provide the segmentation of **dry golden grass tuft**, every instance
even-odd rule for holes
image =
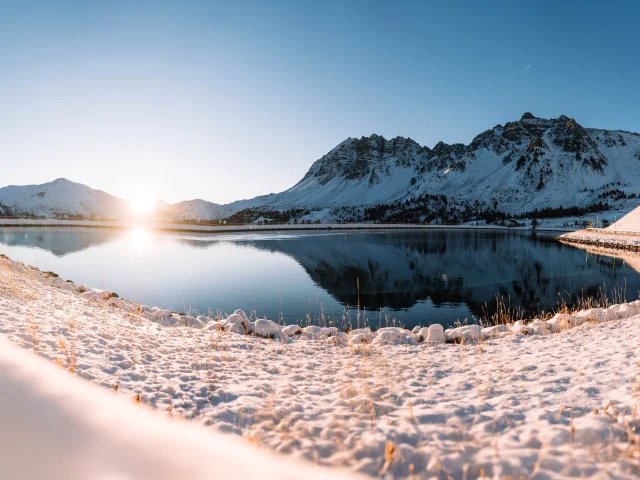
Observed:
[[[15,299],[25,303],[39,299],[39,292],[34,286],[36,280],[34,275],[27,270],[22,277],[16,270],[14,266],[7,262],[0,259],[0,296]]]
[[[380,476],[384,476],[387,471],[393,462],[395,457],[396,451],[396,447],[395,443],[391,442],[386,442],[385,448],[384,459],[385,457],[385,462],[380,472]]]

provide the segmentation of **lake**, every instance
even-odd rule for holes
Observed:
[[[411,327],[419,324],[469,322],[495,310],[496,296],[530,315],[557,307],[559,301],[624,288],[628,299],[637,298],[640,287],[640,274],[635,261],[586,251],[554,241],[557,233],[477,230],[295,231],[231,234],[162,233],[140,229],[132,230],[77,228],[33,228],[0,229],[0,253],[91,287],[107,289],[138,302],[184,313],[228,313],[240,308],[257,316],[287,323],[302,322],[362,325],[366,322],[373,326],[399,324]]]

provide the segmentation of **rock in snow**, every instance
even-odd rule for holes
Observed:
[[[446,340],[444,333],[444,328],[439,324],[434,324],[429,327],[425,340],[427,343],[431,343],[435,344],[444,343]]]
[[[244,323],[240,322],[236,323],[233,323],[229,324],[228,329],[229,333],[235,333],[239,334],[244,335],[248,332],[247,331],[244,325]]]
[[[289,325],[285,327],[284,327],[282,331],[290,337],[294,335],[302,334],[303,332],[302,328],[298,325]]]
[[[501,334],[509,332],[511,330],[509,325],[498,325],[496,326],[487,327],[482,329],[482,336],[485,338],[489,338],[497,336]]]
[[[353,334],[349,335],[348,340],[348,344],[350,345],[354,345],[367,344],[371,343],[373,336],[370,334],[363,333],[359,333],[354,335]]]
[[[270,320],[263,319],[259,319],[255,321],[255,325],[252,332],[256,335],[264,337],[271,337],[277,334],[280,334],[281,330],[280,326],[274,322]]]
[[[482,328],[478,325],[468,325],[465,326],[447,330],[444,333],[447,341],[465,341],[478,340],[482,338]]]
[[[224,330],[224,325],[222,322],[214,321],[209,321],[204,328],[206,330],[212,330],[219,331]]]

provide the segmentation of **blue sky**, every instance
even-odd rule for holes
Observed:
[[[636,2],[543,1],[475,2],[341,2],[91,1],[0,1],[0,184],[32,184],[65,177],[129,199],[143,195],[171,202],[196,198],[222,203],[286,189],[298,181],[314,161],[344,139],[377,133],[389,138],[402,134],[430,147],[439,141],[467,143],[488,127],[518,119],[525,110],[546,118],[567,114],[586,126],[640,131],[640,35],[636,32],[640,9]]]

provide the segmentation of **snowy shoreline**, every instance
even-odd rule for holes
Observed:
[[[416,326],[412,330],[402,327],[383,327],[373,330],[367,326],[344,329],[332,326],[290,324],[284,325],[265,318],[250,319],[244,311],[239,309],[225,318],[200,315],[196,317],[134,302],[108,290],[96,289],[61,278],[55,272],[44,272],[35,267],[12,260],[0,253],[0,259],[8,262],[21,273],[29,272],[60,290],[94,302],[99,302],[165,327],[184,327],[266,338],[284,343],[301,340],[323,340],[334,344],[363,345],[416,345],[423,341],[430,344],[477,342],[513,334],[544,335],[563,332],[588,322],[600,323],[640,315],[640,299],[621,304],[613,304],[604,308],[588,308],[572,312],[560,312],[545,319],[537,318],[519,320],[515,322],[484,326],[479,324],[470,324],[446,329],[438,322],[425,326]]]
[[[600,231],[586,231],[582,231],[572,232],[561,235],[556,238],[560,241],[571,244],[576,244],[618,250],[624,250],[634,252],[640,252],[640,236],[611,233]]]
[[[325,465],[346,468],[373,476],[430,478],[475,478],[481,475],[556,478],[577,474],[595,478],[609,472],[621,478],[635,478],[640,472],[635,436],[640,435],[640,422],[633,408],[638,396],[640,350],[635,339],[640,338],[640,301],[554,317],[556,321],[516,325],[476,338],[477,329],[457,330],[461,344],[409,340],[418,335],[405,330],[401,342],[397,330],[356,333],[347,339],[328,331],[294,333],[289,339],[271,333],[269,340],[232,331],[251,328],[241,316],[196,327],[145,318],[144,314],[173,319],[102,292],[74,285],[5,258],[0,258],[0,334],[80,377],[122,396],[145,404],[171,416],[189,418],[219,431],[235,433],[256,445]],[[380,341],[348,343],[359,335],[379,337]],[[254,332],[267,333],[267,325],[253,324]],[[280,456],[284,469],[289,460]],[[26,433],[20,441],[31,441]]]
[[[105,221],[41,219],[14,219],[0,218],[0,228],[68,227],[73,228],[109,228],[120,229],[145,228],[157,231],[189,233],[231,233],[297,230],[301,231],[332,230],[449,230],[488,230],[511,231],[531,231],[531,227],[508,227],[496,225],[471,225],[467,224],[451,225],[395,224],[368,224],[364,223],[344,224],[274,224],[256,225],[252,224],[242,225],[200,225],[157,222],[141,222]],[[567,227],[557,226],[551,226],[547,228],[540,228],[536,231],[545,232],[567,231]]]

